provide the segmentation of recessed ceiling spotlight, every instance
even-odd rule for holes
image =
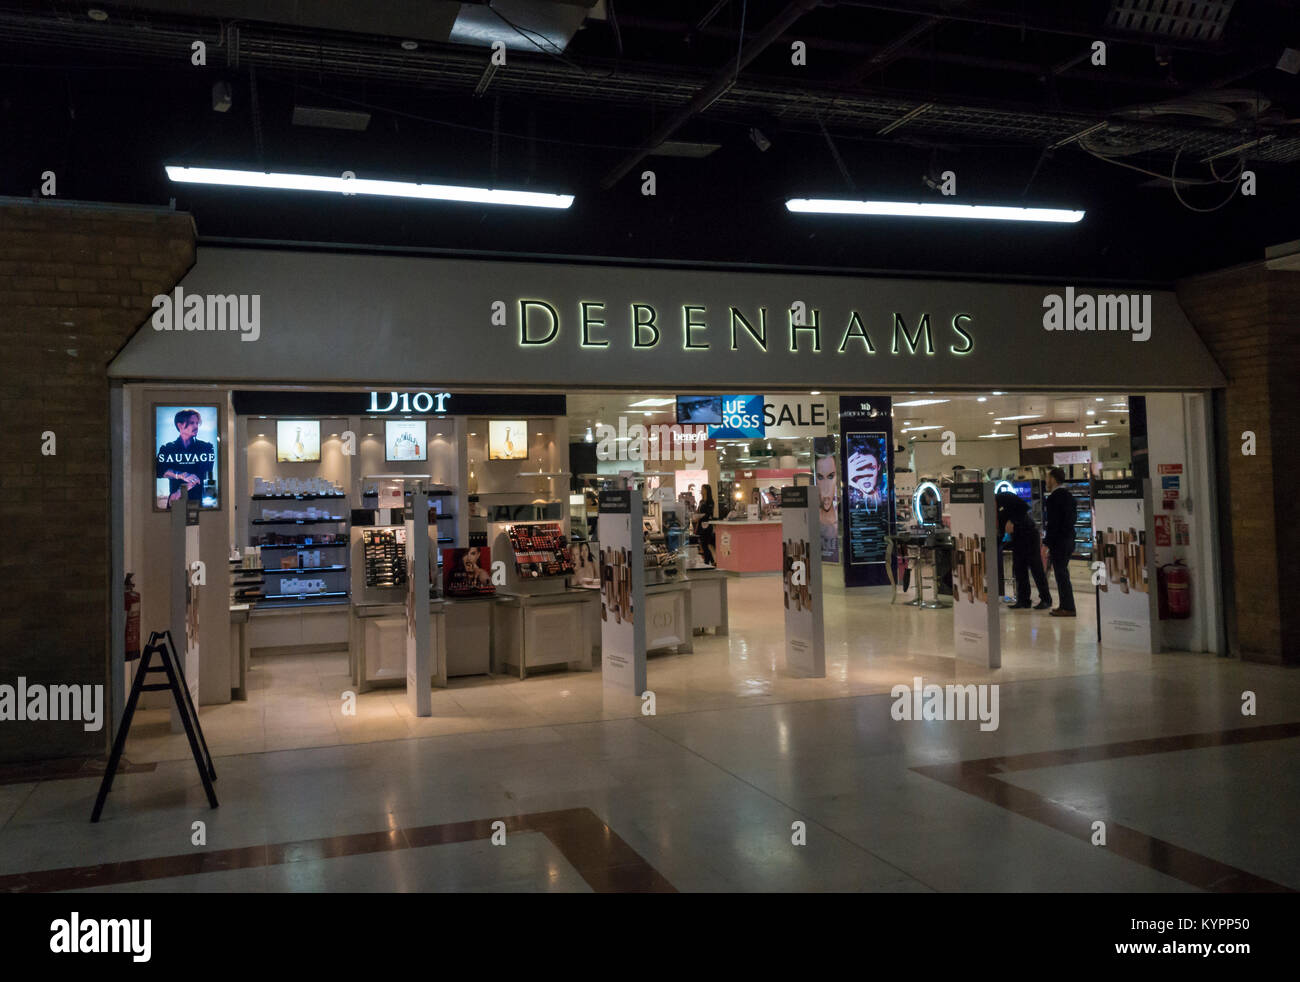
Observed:
[[[98,22],[103,22],[107,20],[109,16],[107,12],[99,8],[89,8],[86,15],[92,20]]]
[[[1096,397],[1095,400],[1097,402],[1102,402],[1104,401],[1104,397]]]
[[[1086,410],[1086,415],[1090,416],[1094,416],[1095,414],[1095,410]]]
[[[403,51],[416,51],[419,46],[417,41],[407,39],[409,40],[403,40],[400,45]]]
[[[1000,396],[1005,395],[1005,392],[1001,391],[993,391],[992,394],[994,396]]]
[[[987,401],[987,397],[977,397],[977,402],[978,402],[982,403]]]

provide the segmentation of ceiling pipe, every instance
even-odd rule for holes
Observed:
[[[713,78],[698,91],[688,104],[675,112],[656,129],[642,147],[630,154],[601,180],[601,186],[605,191],[612,187],[689,120],[704,111],[734,85],[739,73],[764,51],[805,14],[821,5],[822,0],[794,0],[768,24],[749,46],[743,48],[735,65],[730,61],[715,74]]]
[[[837,6],[873,10],[917,16],[938,16],[944,19],[1032,32],[1062,35],[1143,47],[1152,47],[1158,44],[1171,49],[1210,54],[1221,54],[1230,49],[1223,42],[1198,42],[1170,37],[1129,33],[1093,26],[1076,21],[1032,19],[1006,11],[975,8],[966,13],[952,7],[944,7],[931,3],[885,2],[881,0],[837,0]]]

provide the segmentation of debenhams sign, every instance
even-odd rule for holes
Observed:
[[[503,300],[492,303],[492,325],[515,327],[520,348],[533,349],[575,341],[580,349],[612,348],[633,351],[678,348],[685,350],[747,350],[875,355],[882,350],[892,355],[937,354],[966,355],[974,351],[973,314],[957,313],[947,322],[932,323],[930,312],[922,312],[910,318],[896,311],[872,324],[859,310],[850,310],[841,318],[823,317],[823,311],[799,303],[786,310],[771,311],[766,307],[744,309],[731,305],[722,310],[692,304],[662,308],[646,303],[615,305],[600,301],[580,301],[567,321],[559,306],[545,299],[520,299],[512,311]]]

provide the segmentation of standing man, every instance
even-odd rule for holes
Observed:
[[[1013,573],[1016,584],[1016,603],[1011,605],[1012,609],[1029,609],[1047,610],[1052,606],[1050,590],[1040,553],[1040,537],[1026,503],[1013,493],[1005,492],[996,495],[999,528],[1012,535]],[[1031,605],[1029,579],[1031,571],[1040,597],[1037,606]]]
[[[1050,469],[1047,474],[1046,483],[1049,495],[1045,503],[1044,543],[1050,565],[1054,571],[1060,603],[1059,608],[1051,610],[1051,616],[1076,617],[1072,585],[1067,565],[1075,548],[1075,526],[1077,518],[1077,507],[1074,497],[1064,486],[1066,472],[1059,466]]]

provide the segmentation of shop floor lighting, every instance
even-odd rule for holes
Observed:
[[[570,208],[574,200],[573,195],[369,179],[212,168],[169,166],[165,168],[170,179],[175,182],[279,190],[297,190],[449,201],[470,203],[562,209]]]
[[[894,217],[1018,221],[1074,224],[1084,217],[1085,212],[1081,210],[984,205],[966,205],[920,202],[865,201],[841,199],[788,199],[785,205],[790,212],[818,214]]]

